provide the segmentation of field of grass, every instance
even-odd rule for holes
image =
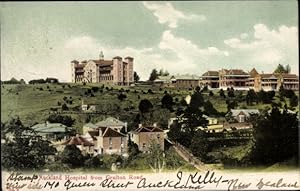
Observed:
[[[36,123],[43,123],[47,118],[50,115],[51,109],[61,109],[58,102],[62,104],[66,102],[62,99],[66,97],[72,101],[72,104],[67,104],[70,110],[80,110],[82,101],[86,103],[98,104],[101,110],[106,111],[100,114],[90,116],[92,122],[96,122],[110,116],[116,117],[125,121],[133,121],[139,111],[138,107],[140,100],[145,99],[150,100],[154,107],[154,111],[161,111],[162,115],[161,119],[176,115],[173,113],[166,113],[166,111],[161,109],[161,101],[165,91],[171,94],[176,103],[175,106],[179,104],[180,100],[191,94],[194,91],[188,90],[179,90],[171,88],[160,88],[155,86],[145,85],[140,85],[131,87],[117,86],[105,86],[102,91],[95,92],[93,97],[85,94],[85,92],[95,86],[100,87],[103,85],[97,84],[89,84],[85,85],[79,84],[73,84],[47,84],[25,85],[1,85],[1,122],[5,122],[14,116],[19,116],[24,125],[30,126]],[[218,90],[213,90],[214,96],[209,96],[207,92],[203,93],[204,100],[209,100],[219,112],[227,112],[227,105],[224,98],[219,96]],[[70,114],[76,121],[74,126],[79,129],[80,129],[87,119],[87,114]],[[247,106],[246,101],[240,101],[238,108],[252,108],[263,109],[270,106],[270,104],[262,104]],[[127,97],[124,101],[120,101],[117,96],[119,95],[121,89],[129,91],[125,93]],[[278,102],[279,98],[275,95],[275,101]],[[245,96],[247,92],[243,91],[241,95]],[[147,93],[150,88],[153,93]],[[297,106],[296,111],[299,110]],[[157,115],[161,115],[159,112]]]

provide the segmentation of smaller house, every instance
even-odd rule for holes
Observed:
[[[83,112],[89,113],[90,111],[90,113],[98,111],[97,110],[97,105],[95,104],[84,104],[83,99],[82,101],[81,108]]]
[[[95,124],[98,127],[107,127],[111,128],[120,132],[122,128],[125,128],[125,132],[127,132],[127,122],[123,122],[118,119],[117,119],[113,117],[110,117],[106,118],[106,119]]]
[[[94,146],[93,142],[91,142],[86,139],[82,136],[77,134],[76,136],[72,137],[69,139],[62,143],[60,144],[63,145],[75,145],[81,150],[84,155],[87,154],[93,154],[94,152]]]
[[[169,76],[169,75],[167,76],[158,76],[156,80],[155,78],[154,82],[153,80],[154,84],[156,84],[162,87],[174,87],[173,84],[174,80],[174,76]]]
[[[111,154],[126,155],[127,153],[127,142],[128,144],[127,136],[124,134],[112,128],[106,127],[101,127],[97,130],[99,130],[99,136],[96,136],[97,140],[95,151],[99,154]]]
[[[138,128],[133,131],[129,132],[129,135],[132,141],[137,144],[140,151],[143,152],[148,152],[150,147],[153,142],[155,142],[160,145],[160,147],[163,151],[164,149],[164,131],[158,127],[157,126],[156,124],[153,124],[153,126],[143,126],[141,123]]]
[[[172,82],[176,88],[184,88],[182,89],[191,88],[195,88],[200,85],[200,77],[195,75],[178,75],[176,76],[172,76],[172,78],[174,81]]]
[[[37,124],[31,127],[35,132],[44,138],[51,141],[55,141],[64,139],[65,141],[68,137],[69,139],[70,134],[72,134],[73,130],[71,127],[68,127],[60,123],[49,123],[48,121],[46,122],[41,124]]]
[[[259,110],[255,109],[231,109],[231,111],[226,115],[233,118],[238,122],[241,123],[248,121],[252,113],[253,114],[259,114]]]

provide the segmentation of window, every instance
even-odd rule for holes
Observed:
[[[160,139],[160,134],[157,134],[157,139]]]
[[[144,144],[142,146],[144,150],[146,147],[146,143],[142,143]]]
[[[239,122],[242,122],[240,123],[245,122],[245,116],[243,115],[239,115]]]
[[[109,137],[109,145],[112,145],[112,139],[113,138]]]

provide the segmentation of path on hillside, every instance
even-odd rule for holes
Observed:
[[[173,147],[178,154],[186,161],[190,163],[192,165],[197,169],[200,171],[206,171],[211,170],[201,161],[186,149],[185,147],[178,143],[174,143],[173,146]]]

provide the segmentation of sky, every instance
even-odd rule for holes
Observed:
[[[55,77],[64,82],[71,82],[71,60],[80,60],[99,59],[99,52],[103,51],[105,59],[110,60],[115,56],[125,57],[129,56],[134,57],[134,69],[143,80],[147,80],[152,69],[163,69],[174,75],[181,74],[192,74],[200,76],[208,70],[231,69],[242,69],[247,72],[254,67],[260,72],[268,73],[273,71],[279,63],[283,65],[290,64],[292,73],[299,74],[298,35],[298,5],[296,0],[284,0],[280,1],[173,1],[117,2],[24,2],[0,2],[1,40],[1,80],[7,80],[13,78],[29,80],[40,78]]]

